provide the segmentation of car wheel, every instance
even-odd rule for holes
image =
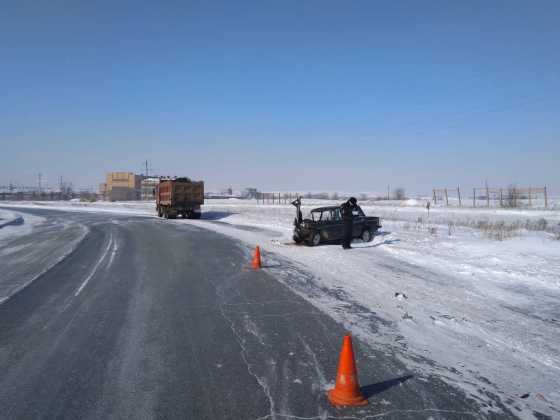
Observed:
[[[371,230],[367,229],[362,232],[361,238],[363,242],[371,242],[373,239],[373,234]]]
[[[321,241],[321,237],[320,232],[316,232],[314,233],[313,233],[308,243],[311,246],[315,246],[319,245]]]

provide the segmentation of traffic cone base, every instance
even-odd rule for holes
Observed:
[[[345,396],[340,394],[336,389],[333,389],[328,392],[328,398],[331,403],[336,406],[363,406],[368,405],[368,400],[362,395],[355,396],[349,398]]]
[[[336,406],[363,406],[368,404],[368,400],[363,395],[360,390],[351,337],[349,334],[344,337],[339,360],[338,370],[336,379],[335,388],[328,392],[328,398],[331,403]]]

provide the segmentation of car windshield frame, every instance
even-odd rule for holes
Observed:
[[[316,223],[320,223],[337,222],[341,220],[341,215],[340,210],[337,206],[332,208],[327,208],[315,209],[310,212],[311,220]]]
[[[365,217],[365,213],[363,211],[361,207],[357,206],[353,211],[353,216],[364,217]],[[356,213],[358,214],[355,214]]]
[[[311,211],[311,218],[313,222],[321,222],[322,220],[323,215],[323,211]]]

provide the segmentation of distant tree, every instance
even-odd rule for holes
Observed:
[[[331,194],[331,200],[339,200],[339,194],[336,192],[335,192]]]
[[[394,192],[394,196],[396,200],[402,200],[406,199],[406,195],[405,190],[404,188],[397,188]]]
[[[362,201],[366,201],[368,198],[367,194],[363,193],[362,192],[359,196],[359,199]]]
[[[309,193],[306,193],[304,198],[309,199],[313,198],[312,197],[312,193],[311,192],[307,192]]]

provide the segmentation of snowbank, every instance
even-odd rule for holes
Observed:
[[[34,227],[45,221],[44,218],[30,215],[23,215],[16,211],[12,211],[4,209],[0,209],[0,244],[19,236],[27,235],[31,233]]]
[[[78,223],[61,219],[51,220],[25,213],[0,209],[0,217],[4,220],[19,218],[24,222],[20,224],[10,225],[0,229],[0,305],[12,296],[30,284],[42,274],[64,258],[75,249],[87,233],[87,228]]]

